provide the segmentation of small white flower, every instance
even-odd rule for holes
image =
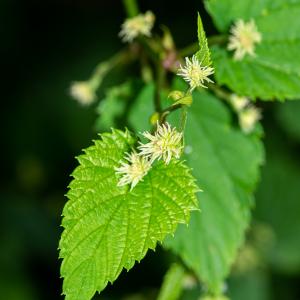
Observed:
[[[136,186],[139,181],[142,181],[143,177],[147,174],[151,167],[151,162],[145,157],[139,155],[135,152],[125,155],[125,160],[128,162],[121,161],[121,166],[117,168],[115,168],[116,173],[122,175],[118,183],[118,186],[123,186],[129,184],[131,184],[131,190]]]
[[[204,86],[205,81],[209,82],[213,82],[208,76],[212,75],[214,73],[214,69],[212,67],[206,66],[201,66],[201,62],[197,59],[196,55],[193,55],[193,56],[190,60],[187,56],[185,59],[185,66],[180,65],[177,75],[181,76],[184,80],[188,82],[191,88],[191,90],[193,90],[197,87],[201,87],[206,88],[205,84]]]
[[[230,103],[236,112],[239,112],[245,108],[249,103],[249,102],[248,98],[243,96],[239,96],[235,94],[232,94],[230,97]]]
[[[70,88],[70,93],[73,98],[77,100],[80,104],[85,105],[89,105],[95,101],[96,99],[96,95],[94,89],[93,89],[88,81],[76,81],[78,82],[73,82]]]
[[[151,36],[151,31],[153,27],[155,21],[155,17],[153,13],[150,11],[148,11],[144,14],[140,14],[132,18],[127,19],[122,25],[121,28],[119,35],[125,43],[126,42],[132,42],[137,36],[141,35],[149,37]]]
[[[261,33],[257,29],[255,22],[252,20],[248,22],[244,22],[244,21],[240,19],[235,22],[230,31],[231,35],[229,38],[228,50],[235,50],[234,57],[235,60],[242,60],[246,54],[253,56],[255,56],[255,45],[261,42],[262,38]]]
[[[160,125],[157,122],[157,128],[156,132],[152,135],[152,134],[148,132],[144,132],[143,136],[150,140],[145,144],[140,143],[139,150],[141,151],[140,154],[145,156],[149,158],[152,163],[156,159],[160,160],[161,158],[168,165],[172,157],[179,158],[181,154],[183,148],[182,141],[182,133],[177,131],[176,128],[172,128],[168,123]]]
[[[250,133],[254,128],[257,122],[257,121],[261,119],[261,111],[257,108],[253,106],[250,106],[246,108],[239,113],[239,122],[240,126],[245,133]]]
[[[192,275],[190,274],[186,274],[183,279],[183,283],[182,284],[184,288],[189,290],[195,288],[197,286],[197,282],[196,278]]]

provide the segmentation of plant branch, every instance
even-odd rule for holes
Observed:
[[[96,90],[101,84],[103,80],[111,70],[119,65],[125,64],[131,61],[132,60],[132,56],[130,52],[126,50],[124,50],[119,52],[107,60],[99,63],[96,67],[91,76],[89,80],[91,84],[95,89]]]
[[[127,17],[130,18],[131,18],[139,14],[139,10],[137,2],[137,0],[123,0],[123,4],[126,11]]]
[[[160,113],[162,111],[161,102],[161,96],[160,94],[164,84],[165,78],[166,73],[161,64],[161,63],[160,59],[157,63],[156,70],[157,72],[156,77],[157,75],[156,86],[154,102],[156,112]]]
[[[160,116],[160,124],[164,123],[166,121],[166,117],[172,112],[177,110],[183,107],[183,105],[181,104],[174,104],[176,105],[172,105],[168,107],[161,111]]]
[[[230,93],[223,89],[219,86],[214,84],[208,84],[208,88],[218,97],[229,102],[231,97],[231,93]]]

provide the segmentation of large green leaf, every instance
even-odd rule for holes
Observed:
[[[79,165],[72,174],[74,180],[70,183],[68,195],[69,200],[64,208],[62,225],[64,229],[60,243],[60,256],[63,260],[61,270],[61,274],[64,279],[63,292],[68,300],[86,300],[91,299],[95,292],[103,290],[108,282],[114,282],[124,267],[128,270],[133,267],[135,261],[140,261],[145,255],[148,249],[154,249],[158,240],[162,241],[166,235],[174,232],[178,223],[188,223],[190,211],[197,209],[198,203],[195,195],[196,187],[194,180],[188,169],[182,162],[174,160],[168,165],[161,163],[156,163],[140,183],[131,192],[128,186],[117,187],[118,177],[115,171],[123,157],[125,152],[129,151],[136,141],[128,132],[114,131],[110,134],[101,134],[101,140],[96,140],[94,145],[86,149],[84,154],[78,157]]]
[[[245,0],[241,1],[227,0],[208,0],[206,3],[207,8],[213,18],[215,23],[221,32],[228,33],[233,21],[240,19],[247,21],[253,18],[262,37],[262,42],[256,46],[255,52],[257,56],[245,56],[242,61],[233,61],[232,54],[224,48],[219,46],[212,47],[212,55],[216,73],[216,78],[219,83],[226,85],[235,92],[253,98],[260,98],[264,100],[271,100],[275,98],[282,99],[292,99],[300,96],[300,54],[299,50],[300,46],[300,0],[253,0]]]
[[[185,131],[186,153],[187,162],[193,169],[193,173],[203,190],[201,194],[201,213],[193,213],[188,227],[179,226],[174,238],[168,238],[164,245],[177,253],[189,267],[195,271],[199,278],[207,284],[210,290],[217,293],[221,291],[222,283],[229,271],[231,265],[235,258],[238,248],[243,242],[245,230],[249,222],[252,195],[259,176],[259,167],[263,160],[263,150],[259,137],[255,135],[250,136],[245,135],[238,129],[233,126],[230,113],[226,106],[213,96],[207,93],[198,91],[193,94],[194,101],[188,113],[187,127]]]

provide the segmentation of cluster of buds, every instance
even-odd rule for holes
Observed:
[[[251,133],[254,129],[256,124],[261,118],[261,110],[257,108],[253,105],[251,105],[249,100],[247,97],[239,96],[235,94],[233,94],[230,98],[230,103],[235,111],[237,112],[241,129],[246,133]]]
[[[115,168],[117,174],[121,175],[118,186],[122,186],[130,184],[132,189],[136,186],[138,182],[143,180],[143,177],[147,174],[155,160],[163,160],[165,164],[169,164],[172,158],[179,159],[183,149],[182,138],[182,132],[178,132],[175,127],[173,128],[167,123],[161,125],[157,122],[157,131],[153,134],[146,132],[141,134],[149,141],[145,144],[141,142],[137,149],[141,152],[133,152],[130,154],[126,154],[125,159],[127,161],[121,161],[119,167]]]

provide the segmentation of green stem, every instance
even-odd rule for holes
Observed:
[[[139,10],[137,2],[137,0],[123,0],[123,4],[126,11],[127,17],[130,18],[131,18],[139,14]]]
[[[200,43],[196,42],[192,44],[191,44],[179,51],[180,56],[184,57],[189,56],[195,53],[199,50],[199,44]]]
[[[218,35],[214,35],[207,38],[208,44],[209,46],[218,45],[222,45],[226,43],[228,39],[228,36],[225,34],[220,34]]]
[[[230,102],[231,94],[220,87],[214,84],[208,84],[208,88],[218,97],[226,101]]]
[[[94,90],[98,89],[106,75],[114,68],[119,65],[128,63],[132,58],[129,51],[121,51],[107,60],[103,62],[100,62],[96,67],[89,80],[90,83]]]
[[[142,36],[141,35],[138,39],[138,42],[142,45],[143,49],[144,49],[153,62],[154,63],[156,63],[159,59],[159,54],[155,46],[151,41],[151,40]]]
[[[157,67],[156,68],[157,72],[156,74],[157,78],[156,83],[156,88],[154,102],[156,112],[160,113],[162,111],[161,102],[161,96],[160,94],[165,82],[166,71],[163,68],[161,64],[161,63],[160,59],[157,63]]]
[[[175,111],[183,107],[183,105],[181,104],[175,104],[177,105],[172,105],[168,107],[161,111],[160,116],[160,124],[164,123],[166,121],[166,117],[171,113],[174,111]]]
[[[186,126],[187,118],[187,107],[185,106],[183,107],[182,108],[180,120],[180,131],[183,132],[184,132]],[[184,140],[183,141],[184,143]]]

